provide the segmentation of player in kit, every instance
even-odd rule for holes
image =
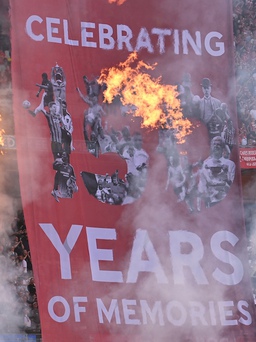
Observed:
[[[55,160],[61,151],[62,153],[62,140],[61,119],[61,113],[59,112],[59,108],[55,102],[49,103],[49,107],[50,111],[48,112],[44,110],[42,110],[42,111],[45,116],[47,120],[50,131],[51,137],[51,147],[54,158]]]
[[[62,123],[61,121],[62,139],[63,147],[64,151],[68,154],[68,157],[74,149],[72,140],[73,126],[72,119],[70,114],[67,110],[67,105],[66,101],[62,101],[61,105],[62,113]]]
[[[98,102],[98,97],[96,96],[88,97],[90,96],[84,96],[81,92],[79,88],[77,88],[79,95],[83,100],[85,102],[89,105],[89,107],[84,113],[84,135],[85,141],[86,141],[90,140],[89,136],[88,127],[88,125],[91,129],[91,139],[92,140],[97,139],[99,135],[103,139],[104,139],[104,135],[103,128],[101,122],[101,117],[106,115],[106,114],[102,107]]]
[[[53,88],[54,96],[55,100],[59,98],[60,98],[65,101],[66,99],[66,77],[63,68],[62,69],[57,63],[55,67],[52,67],[51,74],[51,81]]]
[[[42,83],[40,84],[36,84],[39,88],[38,93],[37,91],[36,97],[39,97],[41,91],[44,89],[45,94],[44,99],[44,107],[48,106],[48,104],[53,101],[54,101],[53,87],[51,82],[48,78],[47,72],[46,74],[45,71],[42,75]]]
[[[61,122],[62,116],[60,112],[60,106],[59,104],[58,106],[56,102],[52,102],[48,103],[49,111],[47,111],[43,108],[41,108],[41,112],[43,113],[47,120],[50,131],[51,141],[51,148],[53,155],[54,159],[56,159],[59,154],[63,152],[62,145],[62,137]],[[29,113],[34,117],[35,117],[35,113],[32,111],[28,110]]]
[[[207,208],[208,208],[221,201],[226,195],[230,188],[235,176],[235,163],[227,158],[223,157],[223,155],[225,148],[225,143],[220,136],[217,136],[212,139],[211,144],[211,154],[203,163],[202,170],[200,174],[200,178],[198,188],[200,196],[205,199],[205,204]]]
[[[73,193],[78,191],[78,187],[76,183],[76,179],[74,171],[73,166],[68,163],[68,156],[66,152],[64,152],[57,158],[56,158],[53,164],[53,169],[57,171],[56,172],[54,180],[54,188],[51,193],[57,202],[59,202],[59,198],[71,198],[73,197]]]
[[[37,83],[36,84],[39,88],[38,93],[37,91],[36,97],[40,97],[39,96],[42,90],[44,90],[40,103],[34,110],[28,110],[29,112],[32,116],[36,116],[37,114],[45,109],[45,107],[49,106],[49,103],[54,102],[54,99],[53,88],[52,84],[48,78],[47,72],[46,74],[45,71],[42,75],[42,80],[41,84]]]

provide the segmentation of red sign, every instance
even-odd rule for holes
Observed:
[[[254,148],[241,148],[239,149],[240,157],[240,165],[242,169],[252,169],[256,167],[256,149]]]
[[[120,5],[103,0],[62,2],[57,0],[38,5],[35,1],[25,0],[21,2],[11,1],[13,94],[17,148],[22,198],[35,272],[43,337],[43,341],[170,341],[170,335],[173,341],[231,341],[254,340],[254,306],[247,263],[245,235],[241,200],[238,151],[233,139],[236,128],[235,103],[232,85],[233,78],[232,7],[229,1],[151,1],[143,2],[128,0]]]

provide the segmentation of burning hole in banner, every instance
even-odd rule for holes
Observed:
[[[131,122],[136,118],[140,119],[140,126],[148,131],[157,130],[161,141],[171,138],[178,143],[183,143],[187,135],[191,133],[192,122],[183,117],[180,105],[179,94],[176,86],[161,84],[161,78],[154,79],[146,71],[155,69],[156,65],[149,65],[138,59],[138,54],[134,52],[128,56],[126,61],[108,69],[103,69],[99,78],[90,83],[86,77],[84,80],[87,86],[87,98],[78,90],[81,97],[90,107],[85,115],[84,133],[88,148],[98,158],[99,153],[112,152],[116,153],[127,163],[127,172],[124,180],[119,178],[117,169],[111,176],[82,172],[81,174],[88,191],[102,202],[112,204],[125,204],[132,203],[142,195],[146,185],[149,156],[142,146],[144,138],[140,132],[134,132],[132,136],[128,125],[121,128],[120,136],[112,130],[111,134],[108,134],[101,124],[101,116],[107,115],[98,103],[99,89],[102,88],[104,103],[111,107],[112,103],[120,102],[120,116],[129,117]],[[90,140],[86,126],[90,126],[91,134]],[[98,144],[98,150],[93,147]]]
[[[115,3],[117,3],[117,5],[121,5],[127,0],[108,0],[108,1],[110,4]]]
[[[126,61],[107,69],[103,69],[97,81],[103,92],[104,103],[110,106],[115,102],[119,102],[121,116],[129,116],[131,120],[140,119],[141,128],[145,129],[149,132],[154,130],[158,131],[158,144],[156,151],[163,154],[167,163],[167,178],[165,190],[173,189],[178,202],[186,202],[187,207],[190,212],[200,212],[203,205],[208,208],[224,199],[234,179],[235,173],[235,164],[229,159],[233,144],[228,134],[233,132],[233,125],[226,104],[216,99],[212,100],[210,96],[211,81],[207,78],[202,79],[202,87],[205,97],[201,99],[198,95],[193,95],[190,87],[191,75],[186,72],[179,86],[161,84],[161,77],[155,79],[146,72],[154,70],[157,65],[149,65],[138,59],[138,54],[134,52],[128,56]],[[97,134],[91,136],[92,141],[98,136],[99,149],[95,155],[99,156],[98,152],[115,152],[127,162],[127,172],[125,182],[118,178],[118,169],[112,176],[92,175],[85,172],[81,173],[85,184],[89,192],[102,202],[112,204],[125,204],[132,203],[142,195],[146,185],[146,179],[149,162],[149,154],[142,148],[143,138],[142,133],[136,133],[132,138],[128,128],[124,127],[121,134],[121,139],[113,134],[108,136],[102,127]],[[195,127],[200,127],[203,123],[207,129],[211,147],[210,156],[191,161],[189,151],[184,151],[178,147],[184,143]],[[210,101],[215,101],[210,114],[208,109],[206,118],[204,111],[204,102],[207,95]],[[104,151],[104,144],[106,140],[111,142],[106,150]],[[197,124],[192,123],[191,119],[198,119]],[[117,193],[116,199],[111,198],[113,193]],[[91,88],[91,94],[96,95]],[[84,99],[81,91],[80,96]],[[95,153],[94,148],[91,153]]]
[[[106,89],[104,92],[105,101],[111,103],[118,95],[123,106],[121,110],[126,113],[131,114],[136,117],[142,117],[142,122],[140,126],[151,129],[156,128],[169,129],[173,130],[177,140],[183,142],[186,135],[190,133],[191,122],[183,117],[178,96],[179,94],[176,86],[161,84],[161,77],[155,79],[143,70],[153,70],[157,65],[149,65],[142,61],[138,61],[138,54],[135,52],[130,54],[127,60],[115,67],[103,70],[99,79],[99,83],[106,83]]]

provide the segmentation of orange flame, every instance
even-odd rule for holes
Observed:
[[[164,128],[173,129],[179,143],[183,143],[185,136],[191,133],[191,128],[192,124],[189,120],[184,118],[180,106],[180,100],[177,98],[179,94],[176,86],[160,84],[161,77],[154,79],[147,73],[142,71],[142,68],[153,71],[156,65],[149,65],[142,61],[138,61],[138,56],[136,52],[132,52],[128,57],[126,61],[116,66],[109,69],[102,69],[99,81],[100,84],[106,83],[106,89],[104,92],[104,101],[111,103],[118,94],[121,98],[122,105],[131,109],[127,113],[137,117],[141,117],[142,121],[141,126],[147,128]]]
[[[109,3],[117,3],[117,5],[121,5],[127,0],[108,0]]]

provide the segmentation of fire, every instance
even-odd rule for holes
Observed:
[[[121,5],[127,0],[108,0],[109,3],[117,3],[117,5]]]
[[[132,52],[128,57],[126,61],[108,69],[103,69],[98,82],[107,84],[104,93],[104,101],[110,103],[113,101],[116,96],[120,96],[121,101],[123,106],[129,108],[128,113],[136,117],[142,117],[142,122],[140,126],[151,129],[160,127],[174,130],[177,140],[183,144],[185,136],[191,133],[191,122],[183,117],[178,96],[177,87],[172,85],[165,85],[161,84],[161,77],[155,79],[148,74],[145,70],[154,70],[157,64],[149,65],[142,61],[138,61],[138,56],[136,52]]]

